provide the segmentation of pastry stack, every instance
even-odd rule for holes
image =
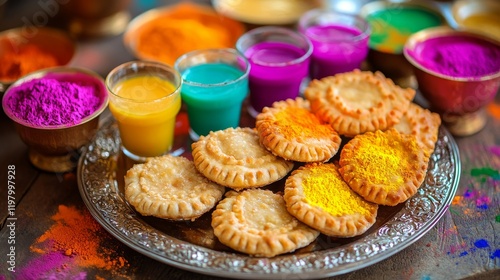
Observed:
[[[255,128],[240,127],[211,132],[192,144],[193,162],[185,158],[167,155],[150,159],[145,163],[134,165],[125,175],[125,198],[141,214],[172,220],[194,220],[206,213],[211,213],[211,224],[215,235],[220,242],[237,251],[259,257],[270,257],[294,251],[310,244],[321,234],[334,237],[351,237],[363,234],[375,223],[379,205],[393,206],[404,202],[414,195],[425,179],[428,163],[436,142],[441,121],[438,115],[412,102],[416,91],[412,89],[403,89],[379,72],[356,70],[310,82],[303,97],[275,102],[271,107],[267,107],[257,116]],[[280,180],[284,180],[284,187],[274,192],[266,187]]]

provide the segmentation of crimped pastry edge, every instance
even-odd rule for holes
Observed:
[[[141,191],[141,186],[140,177],[142,172],[146,169],[145,164],[136,164],[128,170],[124,178],[125,184],[125,197],[128,203],[133,206],[136,211],[145,216],[151,216],[168,220],[178,221],[181,220],[189,220],[193,221],[213,209],[222,198],[225,191],[224,187],[220,186],[220,196],[198,196],[195,206],[193,202],[189,203],[185,201],[179,201],[178,203],[174,203],[170,200],[158,200]],[[213,184],[215,188],[215,183],[206,180],[208,184]],[[177,159],[189,161],[190,160],[180,157]],[[203,175],[199,174],[200,178]]]
[[[310,101],[311,111],[315,113],[319,118],[331,124],[332,126],[339,134],[350,137],[370,131],[381,130],[385,130],[398,123],[407,109],[416,92],[410,88],[403,89],[393,83],[391,79],[387,78],[380,72],[361,71],[357,69],[356,70],[327,77],[320,80],[313,80],[308,86],[305,91],[305,98]],[[359,109],[356,110],[356,115],[339,111],[342,108],[336,108],[325,99],[325,96],[330,89],[331,85],[341,84],[342,79],[347,79],[368,80],[378,86],[390,88],[389,97],[388,99],[369,109],[368,112],[364,112]],[[381,115],[377,113],[377,107],[390,106],[388,111]]]
[[[277,181],[285,177],[294,167],[294,163],[274,155],[262,146],[261,147],[272,156],[277,161],[266,169],[262,168],[258,169],[251,169],[244,165],[239,165],[240,168],[234,168],[234,166],[227,166],[213,158],[209,158],[207,153],[203,151],[206,145],[205,141],[210,137],[214,137],[220,133],[224,133],[225,130],[222,131],[211,132],[206,136],[201,136],[200,139],[192,144],[192,154],[194,163],[197,170],[211,180],[221,185],[226,186],[235,190],[240,190],[248,188],[256,188],[268,185]],[[245,127],[227,128],[226,130],[236,131],[244,131],[258,134],[255,130]]]
[[[360,235],[367,231],[376,221],[379,206],[375,204],[375,211],[369,216],[365,216],[357,213],[340,217],[335,217],[321,208],[315,207],[310,205],[306,202],[301,184],[296,181],[298,176],[301,180],[300,174],[308,167],[302,166],[292,172],[285,182],[284,198],[289,212],[300,221],[328,236],[344,238],[352,237]]]
[[[405,201],[414,195],[425,179],[428,166],[429,158],[425,151],[421,149],[417,151],[413,158],[407,159],[414,167],[409,174],[412,174],[411,178],[407,178],[404,184],[397,191],[388,191],[369,182],[363,178],[357,177],[356,166],[351,165],[352,154],[356,153],[356,148],[359,144],[360,138],[380,133],[397,134],[401,136],[403,141],[409,141],[403,138],[414,137],[413,135],[400,134],[397,130],[392,128],[384,132],[379,130],[375,132],[369,132],[355,137],[345,144],[341,152],[339,162],[340,166],[339,171],[343,178],[352,189],[368,201],[381,205],[394,206]]]
[[[261,144],[267,149],[275,155],[289,160],[301,162],[325,162],[332,158],[339,150],[341,139],[337,133],[332,128],[332,132],[331,138],[315,139],[311,138],[303,139],[288,140],[284,136],[277,132],[274,122],[275,118],[275,114],[290,107],[294,107],[303,109],[310,110],[309,102],[301,97],[294,99],[289,99],[282,101],[274,102],[272,107],[265,107],[262,112],[256,117],[256,127]],[[315,118],[316,116],[314,113],[310,112]],[[312,140],[316,143],[311,144]]]
[[[224,199],[219,202],[215,210],[212,214],[212,220],[211,225],[214,231],[214,234],[220,242],[233,249],[256,257],[272,257],[282,254],[291,252],[304,247],[310,244],[318,237],[320,233],[297,220],[300,227],[286,233],[265,235],[261,231],[257,232],[251,232],[252,228],[243,228],[232,210],[233,203],[236,196],[248,191],[260,191],[272,193],[274,195],[280,195],[271,192],[270,190],[258,189],[250,189],[239,193],[234,191],[229,191]]]

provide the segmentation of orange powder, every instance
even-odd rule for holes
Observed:
[[[294,139],[301,136],[308,135],[312,135],[320,137],[326,137],[330,136],[336,133],[331,126],[327,124],[322,124],[318,118],[312,113],[307,109],[292,107],[294,108],[288,108],[279,112],[276,116],[277,127],[281,128],[280,129],[282,134],[286,137],[290,139]]]
[[[30,249],[34,252],[45,254],[58,251],[69,257],[73,258],[77,265],[81,267],[94,267],[100,269],[108,270],[114,273],[119,273],[129,267],[128,261],[120,256],[116,256],[116,252],[106,244],[106,234],[98,223],[93,218],[88,211],[81,211],[73,207],[59,205],[57,213],[50,218],[55,221],[55,224],[36,240]]]
[[[147,23],[142,26],[138,35],[137,46],[137,51],[143,56],[163,62],[169,65],[173,65],[176,59],[183,54],[195,50],[211,48],[229,48],[234,47],[237,39],[244,31],[244,26],[233,20],[223,17],[207,7],[190,3],[180,3],[173,7],[164,15]]]
[[[58,62],[54,56],[42,50],[35,45],[25,45],[16,52],[14,51],[7,51],[3,53],[0,59],[3,63],[0,63],[0,80],[8,81],[17,79],[20,77],[37,70],[50,67],[57,66]]]
[[[487,108],[488,111],[491,116],[497,119],[500,119],[500,104],[497,104],[492,102],[492,103],[489,104]]]

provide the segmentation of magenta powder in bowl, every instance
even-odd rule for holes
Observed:
[[[470,36],[466,36],[458,35],[451,35],[435,37],[417,43],[414,47],[408,54],[423,67],[440,74],[457,78],[464,78],[483,77],[500,72],[500,50],[499,46],[480,38]]]
[[[80,123],[90,116],[100,108],[106,100],[106,92],[99,80],[92,76],[82,73],[62,73],[51,73],[47,74],[42,77],[35,77],[12,86],[4,98],[4,109],[6,113],[25,125],[42,128],[47,127],[70,126],[76,125]]]
[[[76,167],[77,160],[82,147],[86,145],[98,130],[100,115],[108,106],[108,94],[102,77],[89,70],[71,67],[56,67],[37,71],[23,77],[10,86],[3,96],[2,105],[5,113],[15,124],[19,137],[28,146],[30,162],[39,169],[51,172],[64,172],[69,171]]]
[[[404,48],[404,56],[412,64],[419,90],[428,102],[431,109],[440,114],[443,122],[454,135],[465,136],[473,134],[481,130],[485,125],[488,118],[484,107],[493,100],[500,87],[500,41],[481,34],[466,30],[458,30],[447,27],[436,27],[422,30],[409,37]]]

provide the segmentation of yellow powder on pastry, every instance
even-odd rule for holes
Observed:
[[[321,164],[319,165],[309,165],[309,173],[304,178],[302,184],[307,203],[311,205],[322,209],[332,215],[337,217],[345,215],[351,215],[357,213],[366,216],[373,212],[376,205],[370,203],[366,201],[352,190],[343,179],[333,164]]]
[[[331,126],[327,124],[322,124],[320,120],[312,113],[308,109],[293,107],[289,107],[277,113],[275,118],[276,122],[276,127],[278,127],[283,135],[286,139],[293,139],[305,136],[321,138],[323,137],[327,137],[335,133],[335,132]]]
[[[395,139],[383,133],[376,133],[371,136],[365,135],[365,139],[361,141],[359,146],[353,154],[352,161],[357,162],[356,172],[360,178],[364,178],[369,182],[383,188],[387,191],[397,190],[405,183],[405,179],[413,176],[414,170],[410,170],[408,160],[411,160],[411,154],[416,154],[418,149],[416,141],[402,141],[401,138]]]

